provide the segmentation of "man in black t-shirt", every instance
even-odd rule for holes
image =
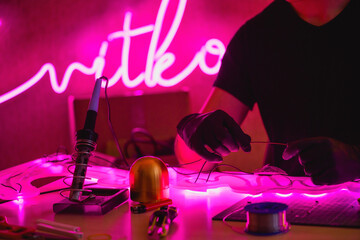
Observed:
[[[265,162],[283,169],[290,175],[310,175],[315,184],[335,184],[360,178],[360,117],[356,110],[360,102],[360,93],[356,83],[359,76],[357,66],[359,53],[358,15],[360,8],[360,2],[355,0],[333,1],[329,0],[309,1],[275,0],[266,9],[243,25],[234,36],[227,48],[221,68],[209,98],[201,112],[187,116],[178,124],[178,132],[181,137],[177,142],[176,153],[184,151],[185,144],[206,160],[216,162],[222,161],[222,157],[241,148],[245,151],[250,151],[250,137],[241,131],[239,125],[257,102],[270,142],[287,143],[287,148],[277,145],[270,145]],[[194,159],[181,159],[181,154],[177,154],[180,162],[189,162]]]

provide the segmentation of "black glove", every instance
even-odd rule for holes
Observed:
[[[238,151],[240,146],[245,152],[249,152],[251,148],[250,142],[251,138],[241,130],[240,126],[228,114],[221,110],[218,110],[203,114],[195,113],[187,116],[180,121],[177,127],[177,131],[179,135],[190,148],[206,160],[214,162],[222,162],[222,156],[225,156],[232,151]]]
[[[297,157],[300,163],[304,167],[304,171],[306,175],[310,176],[314,184],[320,185],[333,184],[339,184],[348,181],[354,180],[360,177],[360,146],[350,145],[331,138],[321,137],[316,137],[314,138],[309,138],[296,141],[289,143],[283,154],[283,158],[286,160]]]

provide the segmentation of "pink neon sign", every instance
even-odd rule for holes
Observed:
[[[162,0],[156,17],[155,24],[150,24],[139,28],[131,29],[132,12],[125,13],[122,31],[117,31],[109,34],[106,40],[101,43],[98,56],[93,61],[92,66],[89,67],[79,62],[74,62],[69,65],[65,71],[62,81],[58,83],[55,66],[51,63],[45,63],[36,74],[24,83],[17,87],[0,96],[0,104],[13,98],[29,89],[38,82],[48,73],[53,91],[59,94],[63,93],[67,88],[73,72],[78,71],[86,75],[94,75],[95,79],[103,75],[104,68],[106,64],[105,59],[109,44],[118,39],[122,39],[123,43],[121,58],[121,65],[109,79],[109,87],[113,86],[121,79],[123,84],[129,88],[133,88],[144,82],[147,87],[153,87],[158,85],[164,87],[171,87],[182,81],[198,67],[206,74],[211,75],[216,74],[219,70],[222,58],[225,52],[225,46],[219,39],[209,39],[194,56],[188,65],[182,70],[175,75],[169,78],[163,78],[162,73],[173,65],[176,60],[175,54],[167,51],[174,38],[181,23],[187,2],[187,0],[179,0],[175,15],[168,31],[164,39],[160,44],[159,39],[165,16],[170,0]],[[136,78],[130,80],[129,73],[129,55],[132,38],[137,36],[152,33],[147,55],[145,70],[139,74]],[[217,57],[217,62],[210,67],[206,61],[206,56],[209,54]]]

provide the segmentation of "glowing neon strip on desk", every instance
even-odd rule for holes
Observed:
[[[171,189],[182,191],[189,197],[193,196],[202,197],[214,196],[224,192],[228,192],[255,199],[270,195],[278,199],[283,199],[300,197],[318,199],[337,194],[341,192],[348,193],[358,198],[360,197],[360,184],[357,182],[349,182],[337,185],[321,186],[312,185],[310,177],[294,177],[278,175],[270,176],[255,175],[232,172],[213,172],[207,182],[208,174],[203,172],[195,183],[197,173],[189,175],[185,168],[179,171],[169,168],[170,184]],[[36,196],[43,192],[49,191],[55,189],[61,189],[69,186],[66,182],[69,176],[68,167],[72,165],[71,156],[67,155],[52,155],[29,162],[7,169],[0,171],[0,200],[16,200],[28,198]],[[87,176],[88,183],[97,183],[98,186],[105,187],[129,188],[128,174],[127,170],[98,166],[94,166],[88,169]],[[43,178],[56,177],[53,183],[39,187],[35,187],[32,183],[34,180]],[[290,185],[288,180],[292,180]]]
[[[19,86],[0,96],[0,104],[7,101],[28,90],[43,78],[46,73],[49,73],[51,86],[54,92],[61,94],[67,89],[72,73],[76,70],[86,75],[95,75],[95,79],[103,75],[104,68],[106,63],[105,59],[109,43],[120,38],[123,40],[123,45],[121,57],[122,63],[111,78],[109,78],[109,87],[114,86],[121,78],[124,85],[129,88],[133,88],[144,82],[147,87],[153,87],[157,85],[164,87],[171,87],[177,84],[183,80],[195,70],[197,66],[206,74],[210,75],[215,74],[219,71],[221,60],[225,51],[225,46],[219,39],[209,39],[194,56],[190,63],[181,71],[176,75],[167,79],[162,77],[162,73],[175,63],[176,56],[170,52],[166,52],[174,38],[182,20],[187,1],[185,0],[180,0],[172,23],[170,28],[161,44],[159,44],[159,38],[162,28],[165,15],[170,0],[163,0],[160,5],[157,15],[155,23],[134,29],[130,29],[132,14],[131,12],[126,12],[123,24],[123,30],[108,34],[107,40],[103,41],[99,49],[99,55],[95,58],[91,67],[88,67],[78,61],[70,64],[65,71],[62,81],[58,83],[55,66],[51,63],[45,63],[35,75],[27,81]],[[128,73],[129,59],[129,55],[131,43],[131,38],[145,34],[152,32],[152,35],[148,50],[145,71],[139,74],[136,78],[131,80]],[[206,54],[217,56],[217,62],[212,66],[208,66],[206,62]]]

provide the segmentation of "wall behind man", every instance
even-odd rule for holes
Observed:
[[[68,78],[64,77],[65,71],[72,63],[77,62],[89,68],[93,65],[94,60],[99,54],[101,44],[108,39],[109,34],[124,30],[125,15],[132,12],[130,28],[135,29],[155,24],[160,8],[167,0],[91,0],[64,0],[60,1],[50,0],[18,0],[8,1],[0,0],[0,124],[0,170],[56,152],[62,145],[71,152],[73,148],[70,140],[73,134],[69,129],[68,100],[69,95],[77,97],[90,97],[94,84],[95,74],[88,75],[76,70]],[[185,1],[169,0],[163,26],[161,30],[159,44],[164,40],[172,24],[179,3],[186,3],[185,11],[177,32],[167,50],[177,56],[174,64],[162,74],[167,79],[174,76],[184,69],[209,39],[216,38],[226,46],[237,29],[246,21],[267,6],[271,0],[217,0],[213,1],[203,0],[191,0]],[[198,66],[183,80],[171,87],[156,86],[148,87],[143,81],[133,88],[127,88],[121,78],[109,90],[109,96],[122,96],[142,93],[147,94],[188,89],[192,111],[198,111],[205,99],[217,74],[207,75]],[[129,57],[129,65],[126,67],[121,57],[124,46],[123,37],[109,43],[105,57],[106,61],[103,74],[111,78],[120,66],[128,70],[130,79],[134,79],[141,73],[145,71],[148,52],[153,30],[145,34],[131,38]],[[260,140],[267,139],[256,109],[244,126],[248,132]],[[50,77],[49,71],[45,71],[42,77],[34,78],[44,66],[54,70],[54,76]],[[57,93],[52,89],[54,85],[67,86]],[[8,98],[20,86],[23,91]],[[206,62],[210,65],[215,61],[209,56]],[[64,83],[62,79],[69,79],[68,84]],[[49,62],[53,65],[44,65]]]

